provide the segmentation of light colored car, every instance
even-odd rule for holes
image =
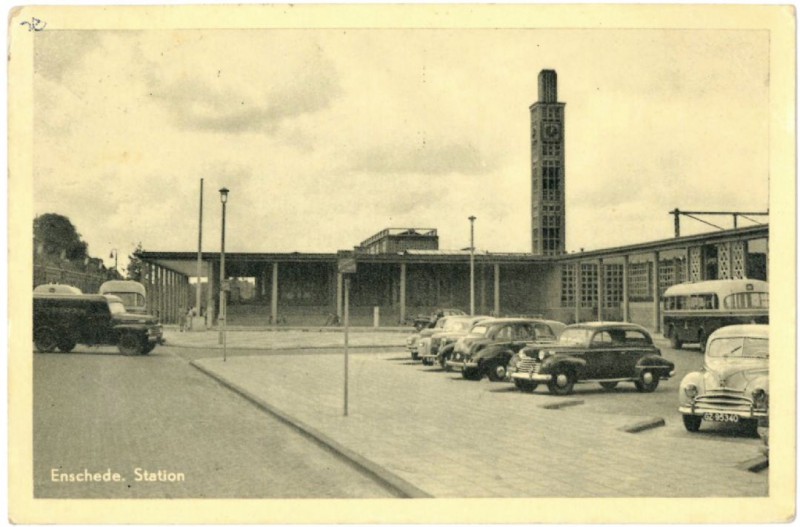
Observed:
[[[443,368],[447,357],[445,347],[455,343],[459,338],[468,334],[472,327],[476,324],[480,322],[493,319],[488,316],[478,316],[472,317],[468,316],[458,317],[455,316],[450,318],[441,329],[424,338],[420,339],[418,349],[419,356],[425,365],[433,365],[438,362]]]
[[[728,326],[718,329],[709,337],[705,351],[703,371],[688,373],[682,380],[679,391],[679,411],[682,415],[685,428],[692,433],[698,431],[703,421],[730,423],[746,421],[752,424],[754,432],[759,419],[768,418],[769,396],[769,325],[748,324]]]
[[[450,318],[449,316],[443,316],[438,319],[433,327],[423,329],[419,332],[406,338],[406,349],[410,352],[412,360],[419,360],[419,351],[420,339],[427,337],[436,332],[441,330]]]

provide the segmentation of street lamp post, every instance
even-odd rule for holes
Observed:
[[[115,249],[112,249],[111,254],[110,252],[109,258],[113,257],[115,261],[115,266],[114,268],[116,273],[118,274],[118,251],[115,247]]]
[[[224,187],[219,190],[222,207],[221,251],[220,256],[220,293],[219,316],[218,314],[220,342],[223,346],[223,360],[226,361],[226,301],[225,278],[225,242],[226,206],[229,189]]]
[[[474,222],[477,218],[473,215],[468,218],[470,222],[470,315],[474,317],[475,311],[475,302],[474,265]]]

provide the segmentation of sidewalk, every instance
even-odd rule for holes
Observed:
[[[281,327],[276,329],[268,327],[231,327],[227,330],[227,347],[236,349],[269,350],[302,348],[306,349],[339,347],[344,345],[344,328],[320,327]],[[356,329],[350,328],[348,336],[349,345],[353,347],[405,347],[406,338],[413,333],[413,328],[372,328],[360,327]],[[169,347],[202,348],[206,349],[219,347],[219,332],[215,329],[203,331],[179,331],[177,326],[164,326],[165,345]]]
[[[432,368],[425,370],[410,364],[404,351],[351,355],[349,366],[349,417],[343,417],[343,357],[329,355],[233,357],[224,362],[217,358],[196,360],[193,364],[229,387],[345,451],[386,472],[419,496],[448,497],[705,497],[768,496],[768,472],[750,473],[738,465],[757,455],[753,440],[725,441],[683,432],[678,415],[665,411],[668,426],[633,434],[619,429],[643,421],[641,416],[599,412],[591,397],[554,398],[542,390],[531,395],[518,392],[509,383],[470,382]],[[583,402],[558,409],[545,408],[550,403]],[[632,406],[641,394],[630,393]]]

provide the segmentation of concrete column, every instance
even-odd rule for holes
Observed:
[[[623,302],[622,311],[623,321],[628,322],[630,321],[630,312],[629,289],[628,283],[629,265],[629,256],[625,255],[623,258],[622,279],[623,295]]]
[[[575,323],[580,322],[581,320],[580,309],[581,311],[581,301],[582,289],[581,284],[582,280],[581,271],[581,262],[576,262],[575,267]]]
[[[343,325],[343,277],[342,273],[337,272],[336,287],[336,312],[337,316]]]
[[[209,278],[207,314],[207,322],[208,328],[218,324],[216,310],[219,303],[214,301],[214,300],[219,288],[219,263],[209,262]]]
[[[400,268],[400,324],[404,324],[406,317],[406,292],[407,270],[406,263],[401,263]]]
[[[598,294],[597,303],[597,317],[598,321],[604,321],[604,312],[603,314],[604,302],[605,287],[604,278],[604,268],[602,259],[598,259],[597,266]]]
[[[271,307],[271,313],[272,321],[273,325],[277,325],[278,309],[278,262],[273,262],[272,274]]]
[[[500,301],[500,266],[496,263],[494,266],[494,313],[499,316],[501,308]]]
[[[655,251],[653,254],[653,259],[654,263],[653,268],[653,314],[652,323],[654,332],[659,332],[661,327],[661,322],[659,286],[659,252]]]

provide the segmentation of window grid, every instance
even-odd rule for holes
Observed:
[[[581,264],[581,308],[594,307],[597,305],[598,293],[597,266],[594,264]]]
[[[561,275],[561,307],[575,307],[575,272],[573,264],[561,265],[562,274]]]
[[[604,307],[617,307],[623,302],[623,266],[620,264],[608,264],[604,266]]]
[[[650,289],[652,270],[652,266],[651,262],[642,262],[640,263],[632,263],[629,265],[628,282],[629,295],[631,300],[638,301],[652,300],[651,287]]]

